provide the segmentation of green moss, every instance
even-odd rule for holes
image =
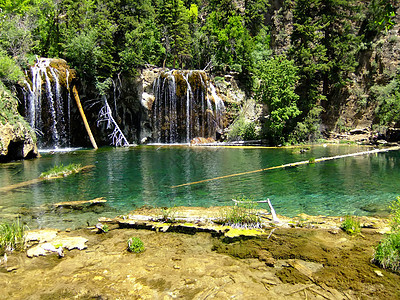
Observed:
[[[252,237],[264,234],[262,231],[254,229],[241,229],[233,228],[235,229],[230,229],[226,234],[225,232],[225,236],[231,238],[242,236],[247,236]]]

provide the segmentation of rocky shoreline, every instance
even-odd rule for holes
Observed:
[[[85,229],[70,231],[49,230],[29,232],[31,249],[46,244],[47,256],[28,258],[25,253],[12,253],[0,266],[0,287],[3,292],[0,299],[93,299],[225,299],[231,297],[246,299],[274,298],[279,299],[379,299],[399,297],[398,284],[400,276],[379,268],[370,262],[375,247],[388,229],[388,219],[365,217],[358,218],[362,225],[361,235],[349,236],[340,229],[341,217],[299,215],[293,219],[278,215],[279,222],[275,223],[268,211],[258,211],[263,215],[261,228],[237,229],[218,223],[220,208],[197,208],[177,207],[174,212],[163,213],[156,209],[143,208],[126,215],[110,219],[100,218],[98,225]],[[127,241],[131,236],[139,237],[145,245],[145,252],[138,254],[127,252]],[[53,248],[64,247],[62,256]],[[71,244],[75,239],[77,246]]]

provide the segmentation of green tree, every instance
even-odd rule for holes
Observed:
[[[125,43],[123,49],[120,53],[121,63],[121,69],[130,72],[135,68],[137,68],[146,64],[157,64],[160,62],[160,58],[165,51],[160,41],[160,33],[153,22],[146,23],[142,22],[134,29],[126,32],[124,37]]]
[[[332,105],[331,99],[344,88],[348,81],[349,74],[354,71],[357,64],[356,58],[360,39],[353,24],[358,10],[358,3],[354,0],[296,0],[293,12],[294,25],[291,39],[292,43],[288,56],[293,59],[299,68],[300,81],[296,91],[300,95],[299,108],[302,112],[297,121],[301,123],[298,128],[303,140],[307,134],[303,129],[318,127],[316,121],[320,119],[319,113],[323,112],[323,106]],[[309,132],[310,136],[315,132]]]
[[[267,12],[269,6],[270,6],[267,0],[244,0],[245,9],[244,14],[245,25],[248,30],[252,36],[256,36],[263,27],[264,26],[265,16]]]
[[[256,98],[267,105],[269,114],[266,118],[266,132],[267,136],[272,142],[277,144],[285,142],[289,133],[293,127],[293,119],[298,116],[301,112],[298,107],[299,96],[295,92],[296,84],[299,79],[298,70],[293,61],[286,58],[286,56],[282,55],[273,57],[267,60],[259,61],[255,70],[255,75],[257,79],[257,84],[255,90]]]
[[[65,45],[65,54],[68,61],[70,61],[81,75],[90,77],[94,77],[99,75],[98,71],[100,67],[103,56],[103,52],[97,40],[97,33],[95,30],[90,30],[92,31],[78,33],[77,35],[70,40],[70,42]]]
[[[181,65],[184,58],[189,56],[190,35],[189,34],[189,21],[196,9],[192,8],[192,10],[185,8],[183,0],[164,0],[161,6],[159,15],[160,23],[162,27],[163,43],[166,53],[164,65],[171,55],[173,60],[172,67],[175,68],[178,61]]]
[[[31,32],[34,27],[30,19],[24,19],[21,15],[3,14],[0,19],[0,48],[4,49],[11,57],[17,58],[18,62],[23,62],[34,44],[34,40]]]
[[[30,7],[31,0],[0,0],[0,8],[3,12],[15,14],[19,14],[21,15],[28,11]]]
[[[23,79],[24,78],[24,74],[21,69],[15,61],[10,57],[9,57],[5,51],[0,49],[0,80],[5,83],[15,83]]]
[[[248,73],[252,66],[251,55],[253,48],[253,44],[252,39],[244,25],[243,17],[232,11],[229,16],[227,12],[217,11],[213,11],[208,17],[206,23],[203,27],[202,30],[207,38],[205,50],[207,51],[208,61],[213,61],[213,67],[218,71],[226,72],[230,70],[239,72],[240,73]]]
[[[388,84],[380,86],[374,86],[371,90],[371,96],[377,100],[378,106],[376,110],[376,114],[378,122],[382,125],[387,126],[395,126],[400,124],[400,117],[399,113],[400,109],[400,73],[398,73]]]

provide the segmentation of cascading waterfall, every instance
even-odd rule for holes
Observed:
[[[38,144],[39,148],[57,148],[70,146],[70,101],[69,88],[70,74],[67,68],[61,67],[62,71],[51,65],[52,61],[57,61],[52,59],[42,58],[38,58],[36,64],[32,66],[25,82],[26,86],[25,101],[25,113],[27,120],[31,126],[37,132],[38,138]],[[64,86],[67,91],[66,97],[63,97],[63,87],[60,82],[62,79],[64,83]],[[68,112],[67,116],[64,115],[64,111]]]
[[[217,139],[217,133],[221,133],[223,129],[223,122],[225,111],[225,107],[222,99],[218,96],[214,87],[204,71],[182,71],[173,70],[162,72],[154,82],[153,87],[155,98],[152,108],[153,136],[155,142],[160,143],[188,143],[193,139],[199,137],[210,138]]]

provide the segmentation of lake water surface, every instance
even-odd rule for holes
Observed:
[[[19,215],[33,228],[50,227],[63,228],[75,228],[95,224],[100,216],[114,217],[119,214],[124,214],[144,205],[156,207],[191,206],[214,206],[233,205],[232,200],[244,197],[256,200],[265,200],[269,198],[278,214],[293,216],[302,213],[313,215],[376,215],[388,213],[387,207],[400,193],[400,151],[352,157],[289,168],[266,171],[212,181],[176,188],[170,186],[232,174],[255,170],[315,158],[358,152],[367,150],[365,146],[329,145],[327,147],[315,146],[305,153],[300,153],[298,148],[241,148],[166,146],[143,146],[128,148],[102,148],[98,150],[79,150],[66,153],[42,153],[42,158],[0,165],[0,187],[6,186],[35,178],[55,165],[77,163],[84,165],[96,165],[91,170],[64,178],[40,183],[0,194],[0,221],[14,218]],[[103,196],[108,202],[103,208],[91,211],[53,210],[52,204],[64,201],[88,200]],[[267,208],[266,203],[260,206]]]

